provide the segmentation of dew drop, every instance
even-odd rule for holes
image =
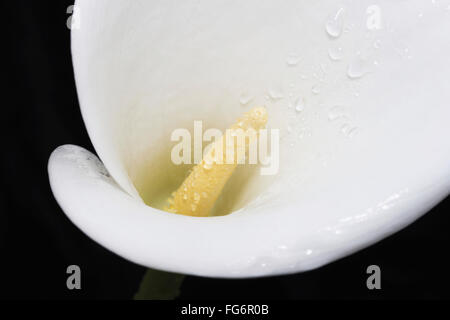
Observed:
[[[351,79],[357,79],[361,78],[368,73],[367,67],[366,66],[366,62],[358,55],[349,63],[347,71],[347,76]]]
[[[326,21],[325,28],[327,32],[330,36],[334,38],[338,38],[342,33],[344,20],[343,17],[344,12],[344,8],[340,8],[337,12],[329,16],[328,20]]]
[[[270,98],[270,99],[275,100],[279,100],[284,98],[284,94],[280,91],[282,90],[270,89],[268,93]]]
[[[354,137],[358,132],[359,131],[358,127],[355,127],[349,124],[343,124],[341,128],[341,132],[345,135],[350,138]]]
[[[246,105],[253,100],[253,95],[252,97],[249,93],[245,92],[241,94],[239,100],[241,105],[245,106]]]
[[[342,106],[335,106],[331,108],[328,113],[328,118],[330,121],[334,121],[339,119],[345,117],[345,108]]]
[[[346,132],[350,129],[350,125],[348,124],[343,124],[341,127],[341,132],[344,133],[348,133]]]
[[[199,193],[197,192],[195,192],[194,195],[194,202],[197,203],[200,201],[201,197]]]
[[[286,59],[286,64],[291,67],[294,67],[298,65],[301,60],[301,57],[295,54],[289,54],[287,58]]]
[[[347,135],[349,138],[353,138],[357,133],[358,135],[359,129],[360,128],[355,127],[351,128],[349,131],[348,129]]]
[[[329,58],[334,61],[338,61],[342,59],[343,57],[343,49],[340,47],[336,48],[330,48],[328,51]]]
[[[373,46],[375,49],[379,49],[381,46],[381,40],[378,39],[374,41]]]
[[[312,93],[317,95],[318,94],[319,94],[321,90],[320,85],[317,84],[313,86],[311,90],[312,90]]]
[[[212,163],[208,161],[204,161],[203,165],[202,167],[206,170],[210,170],[212,167]]]
[[[305,102],[303,98],[299,97],[296,102],[295,105],[295,111],[299,113],[303,111],[305,107]]]

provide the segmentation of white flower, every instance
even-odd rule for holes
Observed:
[[[448,2],[372,0],[317,1],[233,0],[163,1],[78,0],[79,28],[72,31],[74,69],[81,108],[90,137],[103,163],[87,151],[75,146],[59,147],[49,160],[50,181],[55,197],[68,217],[90,237],[112,251],[136,263],[149,267],[182,273],[216,277],[246,277],[292,273],[316,268],[367,246],[410,224],[447,195],[450,189],[450,59],[450,18]],[[270,127],[285,130],[280,147],[280,173],[271,177],[253,175],[244,186],[238,176],[233,183],[239,188],[239,198],[234,198],[234,213],[222,217],[196,218],[167,213],[145,205],[139,194],[150,204],[177,186],[180,169],[170,163],[170,131],[182,127],[190,128],[194,120],[203,120],[210,127],[225,128],[250,105],[267,105]],[[244,93],[251,95],[251,103],[242,106],[240,99]],[[282,92],[278,99],[271,99],[267,92]]]

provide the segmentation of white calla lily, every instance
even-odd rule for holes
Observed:
[[[338,3],[331,0],[302,1],[296,0],[223,0],[165,1],[77,0],[80,28],[72,31],[72,54],[81,109],[90,137],[102,162],[86,150],[75,146],[60,147],[51,156],[49,163],[50,182],[56,199],[69,218],[90,237],[112,251],[136,263],[154,268],[181,273],[217,277],[248,277],[299,272],[318,267],[370,245],[408,225],[449,194],[450,186],[450,80],[449,1],[344,0]],[[197,218],[167,213],[147,205],[168,194],[177,186],[180,169],[170,163],[170,133],[177,128],[191,128],[194,120],[203,120],[208,126],[224,129],[252,105],[265,105],[269,114],[269,127],[282,129],[279,173],[274,176],[245,175],[247,183],[234,179],[240,196],[232,202],[232,215]]]

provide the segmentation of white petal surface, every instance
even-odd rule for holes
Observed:
[[[392,1],[388,0],[302,1],[246,0],[160,1],[78,0],[82,28],[73,31],[73,58],[81,107],[88,130],[97,152],[115,180],[131,197],[114,184],[98,178],[85,153],[72,148],[59,149],[50,160],[51,183],[56,197],[66,213],[86,233],[108,248],[135,262],[156,268],[201,275],[229,277],[252,276],[300,271],[316,267],[368,245],[407,225],[448,194],[450,188],[449,91],[450,57],[450,1]],[[282,129],[280,174],[269,178],[254,176],[243,190],[236,208],[243,208],[229,216],[206,219],[197,219],[166,214],[140,203],[137,190],[149,190],[150,196],[161,188],[160,182],[172,179],[170,171],[161,164],[170,161],[170,132],[179,127],[191,128],[193,120],[204,120],[209,127],[225,128],[246,109],[255,104],[266,104],[270,118],[270,127]],[[338,13],[342,14],[342,30],[327,31],[327,22]],[[375,9],[380,13],[380,28],[368,29],[368,22]]]
[[[413,189],[403,193],[395,193],[371,207],[361,210],[357,201],[341,201],[342,193],[332,194],[325,193],[322,202],[315,199],[296,205],[267,206],[247,209],[245,213],[204,219],[171,214],[151,208],[132,198],[117,186],[99,160],[89,152],[79,147],[69,145],[58,148],[52,155],[49,162],[49,173],[52,190],[59,204],[73,222],[92,238],[114,252],[136,263],[149,267],[187,274],[215,277],[248,277],[298,272],[315,268],[360,249],[404,227],[430,208],[443,197],[443,182],[417,192]],[[337,212],[346,219],[332,220],[325,213],[333,203]]]

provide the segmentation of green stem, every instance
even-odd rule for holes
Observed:
[[[148,269],[145,274],[140,284],[139,291],[134,295],[134,300],[172,300],[176,298],[180,293],[180,289],[182,282],[184,278],[184,275],[166,272],[152,269]]]

